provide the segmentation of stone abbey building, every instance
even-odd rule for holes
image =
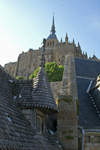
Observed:
[[[46,63],[49,62],[57,62],[58,65],[64,65],[65,59],[65,55],[68,54],[74,54],[76,57],[85,58],[87,59],[87,53],[82,52],[79,42],[77,47],[75,43],[74,40],[74,38],[72,43],[69,42],[67,34],[66,33],[65,42],[62,42],[62,38],[60,42],[59,42],[55,33],[55,28],[54,19],[54,15],[53,18],[51,29],[51,32],[46,41],[45,61]],[[42,53],[42,47],[36,50],[32,49],[29,49],[28,52],[21,52],[23,53],[19,54],[18,60],[19,61],[10,63],[6,64],[5,64],[4,68],[13,76],[22,76],[27,77],[35,71],[35,69],[39,67],[41,55]]]
[[[57,43],[57,39],[55,34],[54,17],[50,36],[46,39],[47,43],[43,42],[43,46],[38,50],[36,52],[38,53],[37,58],[37,62],[33,56],[35,55],[35,51],[30,50],[26,53],[22,53],[15,64],[12,63],[13,67],[12,68],[16,67],[15,74],[14,76],[21,75],[21,67],[23,75],[28,76],[35,68],[32,71],[32,66],[39,67],[40,65],[40,69],[36,77],[32,80],[28,79],[24,80],[17,80],[12,76],[0,65],[0,150],[15,150],[13,149],[20,150],[73,150],[100,150],[100,61],[90,60],[86,58],[82,59],[83,55],[80,48],[80,57],[78,52],[76,57],[74,48],[76,48],[76,52],[79,51],[79,44],[77,49],[75,46],[73,41],[72,45],[67,42],[62,43]],[[45,53],[47,62],[47,55],[49,62],[55,60],[58,64],[64,64],[64,69],[63,78],[62,82],[51,82],[50,85],[44,68],[45,64]],[[26,70],[22,68],[26,61]],[[40,57],[40,52],[42,52],[42,57]],[[64,52],[65,54],[65,60],[61,59],[64,58]],[[49,51],[52,52],[52,55],[49,54]],[[62,44],[62,49],[60,49],[61,45]],[[46,51],[44,50],[46,45]],[[68,49],[64,48],[68,46]],[[14,74],[14,68],[13,71]]]

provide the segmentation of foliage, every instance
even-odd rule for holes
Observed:
[[[29,76],[29,79],[32,79],[36,77],[38,72],[39,72],[40,68],[41,67],[37,68],[34,72],[34,73]]]
[[[17,76],[14,78],[19,79],[28,79],[25,77],[21,76]]]
[[[45,71],[47,75],[49,82],[63,81],[62,80],[64,68],[64,66],[60,65],[59,67],[56,62],[49,62],[51,63],[46,63],[45,66]],[[30,75],[29,79],[31,79],[35,77],[36,77],[37,74],[40,68],[40,67],[36,69],[33,74]]]
[[[71,102],[72,99],[70,98],[64,98],[62,99],[66,102]]]

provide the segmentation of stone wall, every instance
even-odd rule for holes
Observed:
[[[5,70],[7,70],[14,78],[16,76],[17,66],[17,62],[13,62],[11,63],[12,62],[9,63],[4,66]]]
[[[46,44],[45,57],[46,63],[49,62],[57,62],[58,65],[64,65],[65,59],[65,55],[71,53],[75,55],[76,57],[87,58],[87,54],[83,54],[79,43],[77,48],[74,42],[74,40],[72,43],[68,42],[65,38],[65,42],[59,42],[57,38],[53,38],[55,39],[51,39],[47,40]],[[18,61],[14,63],[11,63],[5,64],[4,68],[12,75],[15,76],[20,76],[29,77],[29,75],[33,73],[35,69],[39,67],[40,65],[42,51],[42,47],[36,50],[30,49],[26,52],[21,52],[23,53],[19,54]]]
[[[50,86],[54,97],[55,101],[57,100],[61,90],[62,81],[58,81],[60,82],[50,82]]]
[[[76,79],[75,68],[74,55],[72,54],[67,54],[65,60],[65,65],[63,77],[62,85],[60,94],[58,98],[58,121],[57,119],[58,123],[57,132],[58,138],[62,144],[64,148],[64,150],[78,150],[78,139],[77,124],[78,126],[77,117],[77,105],[76,107],[77,91]]]
[[[95,131],[93,132],[94,131],[90,132],[86,131],[85,133],[84,146],[84,150],[100,150],[100,131],[98,132]]]
[[[100,150],[100,129],[91,129],[87,128],[89,129],[84,129],[85,133],[84,131],[85,134],[84,135],[84,145],[83,143],[84,150]],[[79,144],[78,142],[79,148],[79,150],[81,150],[81,145],[82,141],[81,143],[82,137],[82,133],[79,131],[78,135],[79,141],[78,140]]]

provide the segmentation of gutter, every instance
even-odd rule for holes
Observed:
[[[86,92],[89,93],[91,86],[93,81],[91,79],[91,81]]]
[[[84,150],[84,140],[85,130],[80,126],[77,127],[82,131],[82,139],[81,146],[81,150]]]

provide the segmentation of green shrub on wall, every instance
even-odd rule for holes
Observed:
[[[49,82],[63,81],[62,80],[64,68],[64,66],[60,65],[59,67],[56,62],[49,62],[51,63],[46,63],[45,66],[45,71],[47,75]],[[35,78],[40,69],[40,67],[36,69],[33,74],[30,75],[29,79],[31,79]]]

